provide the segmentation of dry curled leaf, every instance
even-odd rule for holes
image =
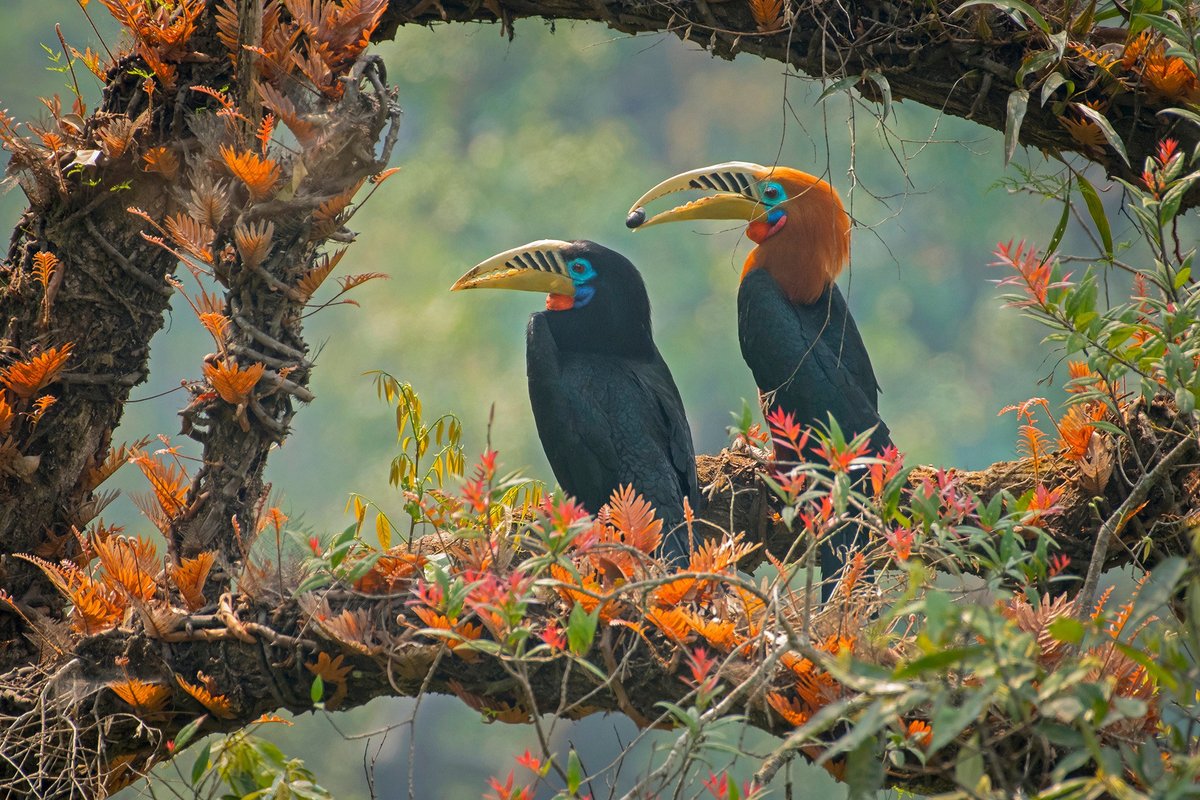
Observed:
[[[231,702],[225,694],[216,694],[209,688],[187,682],[181,676],[177,675],[175,677],[180,687],[195,699],[217,718],[227,720],[234,719],[236,715],[233,710]]]

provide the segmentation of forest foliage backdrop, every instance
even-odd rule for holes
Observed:
[[[996,412],[1037,393],[1059,401],[1058,389],[1037,384],[1061,366],[1038,345],[1042,332],[1001,305],[988,264],[995,242],[1017,238],[1048,240],[1059,213],[1046,202],[1004,191],[1000,134],[911,104],[896,104],[885,127],[843,93],[818,103],[821,87],[785,73],[782,65],[743,55],[726,64],[668,35],[626,37],[595,26],[524,21],[510,43],[495,26],[406,28],[379,47],[406,113],[393,161],[404,177],[382,187],[351,224],[363,237],[351,253],[351,272],[381,271],[393,277],[358,293],[361,308],[339,307],[313,317],[307,330],[320,349],[312,388],[320,401],[300,413],[294,434],[267,468],[283,509],[295,523],[323,533],[343,528],[348,492],[358,491],[386,506],[400,504],[387,484],[387,463],[394,449],[390,408],[379,402],[365,370],[383,369],[414,383],[428,408],[454,411],[463,419],[468,453],[482,448],[492,408],[498,421],[490,437],[506,465],[538,478],[551,478],[537,441],[524,388],[524,320],[540,301],[528,296],[449,295],[453,278],[491,252],[537,238],[590,238],[625,252],[642,269],[655,309],[656,338],[679,383],[700,453],[724,446],[729,415],[754,395],[753,382],[737,351],[734,294],[746,243],[737,231],[704,224],[656,235],[630,235],[622,212],[648,182],[696,165],[734,159],[786,164],[825,174],[842,191],[856,220],[852,267],[844,284],[883,387],[882,412],[911,462],[974,468],[1012,456],[1015,421]],[[444,796],[479,796],[487,776],[505,772],[527,731],[476,725],[477,715],[456,700],[428,698],[420,726],[416,781],[434,780]],[[17,119],[38,117],[38,96],[67,92],[43,44],[56,53],[55,22],[73,47],[100,46],[73,0],[5,8],[3,103]],[[330,720],[308,719],[279,737],[288,753],[304,757],[338,798],[364,796],[361,740],[343,741],[338,730],[359,734],[408,716],[413,700],[386,699]],[[176,313],[154,343],[151,382],[137,389],[116,439],[177,432],[180,394],[155,397],[191,377],[211,344],[190,313]],[[591,751],[598,760],[619,750],[612,729],[631,730],[627,721],[593,719],[560,727],[562,738],[604,740]],[[407,780],[407,730],[390,735],[375,770],[380,783]],[[143,533],[148,527],[124,498],[104,515]],[[14,223],[25,199],[15,190],[3,198],[3,221]],[[141,491],[140,476],[127,469],[114,485]],[[1041,155],[1018,153],[1017,162],[1040,163]]]

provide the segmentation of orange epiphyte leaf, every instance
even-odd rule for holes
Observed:
[[[353,668],[349,665],[343,665],[344,656],[340,654],[333,658],[323,651],[318,654],[316,662],[306,662],[305,666],[312,674],[321,678],[324,683],[336,687],[333,693],[325,698],[326,707],[332,709],[336,708],[346,696],[348,687],[346,679]]]
[[[43,145],[55,153],[64,148],[66,143],[62,136],[55,132],[49,131],[44,131],[39,133],[39,137]]]
[[[223,347],[227,340],[231,326],[231,321],[227,316],[221,313],[207,312],[203,312],[199,315],[199,319],[203,326],[210,334],[218,345]]]
[[[743,642],[744,638],[736,633],[736,623],[732,621],[715,619],[711,620],[705,619],[694,613],[684,612],[688,623],[693,630],[704,638],[709,644],[718,649],[727,652]]]
[[[179,159],[170,148],[163,146],[157,146],[148,149],[143,155],[144,171],[158,174],[169,180],[174,180],[178,173],[180,165]]]
[[[317,126],[308,120],[302,119],[292,101],[268,83],[257,83],[257,87],[264,104],[293,134],[301,145],[306,148],[315,144],[319,133]],[[288,64],[290,68],[291,63],[289,58]]]
[[[28,400],[43,388],[55,380],[70,356],[73,345],[69,343],[60,347],[49,348],[37,356],[26,361],[14,363],[0,372],[0,382],[21,399]]]
[[[1095,419],[1093,410],[1082,405],[1075,405],[1070,407],[1058,424],[1059,439],[1058,444],[1065,458],[1072,461],[1080,461],[1086,456],[1095,428]],[[1102,417],[1105,411],[1102,404],[1094,404],[1098,409]]]
[[[48,286],[53,275],[60,263],[58,258],[54,253],[47,251],[43,251],[33,255],[33,271],[36,278],[45,289]]]
[[[304,300],[310,299],[330,273],[334,270],[346,251],[345,247],[330,255],[323,255],[317,265],[304,274],[296,286],[298,292]]]
[[[785,720],[793,726],[798,727],[806,723],[810,717],[810,713],[804,709],[798,700],[786,696],[778,692],[768,692],[767,697],[768,704]]]
[[[112,681],[106,684],[119,697],[142,714],[152,714],[161,710],[171,693],[170,688],[165,684],[154,682],[146,682],[136,678],[128,677],[122,680]]]
[[[1081,116],[1058,116],[1059,123],[1066,129],[1073,139],[1086,149],[1102,151],[1106,145],[1107,141],[1105,135],[1098,125],[1091,119]]]
[[[83,63],[91,73],[103,82],[107,84],[107,76],[101,64],[99,55],[88,46],[81,52],[71,47],[72,55]],[[86,5],[85,1],[82,5]]]
[[[838,593],[844,597],[849,597],[852,593],[859,580],[866,570],[866,561],[862,551],[855,551],[838,586]]]
[[[377,185],[381,184],[386,180],[401,170],[401,167],[392,167],[370,176],[370,183]]]
[[[340,277],[338,280],[342,288],[342,292],[347,292],[367,282],[377,279],[386,279],[390,277],[384,273],[374,272],[370,272]]]
[[[204,606],[206,600],[203,591],[208,575],[215,561],[216,551],[205,551],[192,558],[184,558],[178,566],[172,565],[169,570],[171,578],[178,589],[189,611],[196,611]]]
[[[57,565],[35,556],[15,554],[20,558],[37,566],[47,577],[59,592],[72,603],[71,614],[72,626],[76,631],[85,635],[92,635],[114,628],[123,618],[126,606],[122,598],[102,583],[93,579],[72,562],[65,561]]]
[[[117,159],[124,153],[132,140],[135,130],[134,122],[127,117],[116,117],[103,126],[97,129],[96,134],[99,140],[100,148],[109,159]]]
[[[929,723],[923,720],[911,720],[906,727],[906,734],[907,738],[916,740],[921,746],[927,748],[932,743],[933,735],[932,729]]]
[[[226,181],[214,181],[205,173],[192,181],[192,187],[188,195],[187,208],[193,218],[210,228],[219,229],[228,211],[230,203],[229,187]]]
[[[588,614],[600,606],[599,620],[606,624],[614,619],[618,612],[617,606],[601,586],[593,573],[581,573],[577,578],[563,567],[556,564],[550,566],[551,576],[561,584],[554,588],[568,605],[579,604]]]
[[[620,532],[622,541],[626,544],[648,554],[652,553],[658,546],[661,540],[662,521],[656,518],[653,506],[629,485],[624,485],[614,491],[608,502],[610,519],[615,528]]]
[[[354,584],[356,590],[369,594],[391,592],[395,591],[399,582],[411,579],[427,562],[426,557],[416,553],[395,552],[383,554],[368,572]]]
[[[225,164],[232,174],[246,185],[252,200],[258,201],[268,198],[281,177],[281,168],[273,159],[262,157],[250,150],[238,152],[232,148],[221,145],[220,152]]]
[[[697,579],[684,577],[676,579],[655,588],[651,593],[651,599],[655,605],[672,607],[692,598],[706,585],[706,581],[698,581]]]
[[[759,547],[759,544],[744,543],[742,533],[723,540],[709,539],[693,551],[690,557],[688,571],[718,573],[723,572],[733,567],[739,560]]]
[[[281,531],[289,518],[278,506],[270,506],[265,513],[261,514],[257,522],[256,528],[256,532],[260,533],[269,526],[273,526],[277,531]]]
[[[210,248],[215,235],[214,230],[207,225],[194,219],[184,213],[178,213],[165,218],[163,222],[165,228],[171,237],[182,249],[206,263],[211,264],[213,256]]]
[[[4,393],[0,391],[0,437],[7,436],[17,415],[9,403],[8,403]]]
[[[1184,101],[1190,103],[1200,101],[1200,86],[1194,74],[1183,59],[1166,55],[1166,41],[1160,41],[1146,52],[1141,71],[1142,79],[1152,92],[1172,101]]]
[[[651,608],[645,612],[646,621],[658,628],[669,639],[682,643],[691,638],[692,632],[687,611],[675,608]]]
[[[261,153],[266,154],[274,130],[276,119],[273,113],[267,113],[262,120],[256,132],[256,139],[259,141]]]
[[[240,405],[247,402],[252,391],[263,375],[264,367],[261,363],[256,363],[244,368],[239,367],[234,361],[219,360],[216,364],[204,364],[203,370],[206,378],[221,398],[232,405]]]
[[[274,235],[274,223],[269,221],[236,226],[234,230],[234,239],[238,250],[244,264],[251,267],[255,267],[262,263],[270,252]]]
[[[108,536],[104,540],[99,539],[89,542],[100,561],[108,584],[118,586],[130,596],[144,602],[153,598],[157,589],[155,578],[158,568],[156,548],[153,543],[140,537]]]
[[[1122,66],[1127,70],[1132,69],[1143,55],[1149,51],[1155,35],[1152,29],[1148,27],[1125,46],[1122,56]]]
[[[331,224],[339,221],[339,217],[352,200],[354,196],[362,185],[365,180],[359,180],[342,192],[327,199],[321,203],[313,213],[313,220],[319,224]]]
[[[265,713],[253,721],[253,724],[271,724],[276,723],[283,724],[290,727],[294,726],[294,722],[285,719],[275,714]]]
[[[769,31],[778,29],[782,23],[783,4],[782,0],[747,0],[752,15],[760,31]]]
[[[189,89],[204,94],[216,100],[222,108],[228,110],[235,107],[227,92],[221,91],[205,85],[192,85]]]
[[[185,691],[217,718],[225,720],[233,719],[237,716],[233,711],[231,702],[225,694],[216,694],[206,687],[189,683],[179,675],[175,675],[176,680],[180,686]]]
[[[137,450],[130,458],[142,471],[151,484],[156,502],[168,519],[173,519],[186,508],[187,476],[179,465],[174,463],[168,465]]]
[[[50,408],[57,402],[57,398],[51,395],[44,395],[33,402],[33,410],[29,416],[31,424],[36,425]]]

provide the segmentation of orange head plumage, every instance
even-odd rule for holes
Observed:
[[[783,167],[768,167],[742,162],[730,162],[675,175],[653,188],[635,203],[626,220],[632,229],[665,222],[695,219],[747,219],[747,236],[757,244],[745,262],[743,276],[758,267],[769,271],[793,303],[814,303],[848,263],[850,221],[835,190],[827,182],[799,170]],[[716,192],[646,219],[644,205],[673,192],[699,189]]]

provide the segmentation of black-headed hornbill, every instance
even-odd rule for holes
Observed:
[[[745,261],[738,297],[739,338],[742,354],[753,374],[767,412],[776,407],[793,414],[801,426],[826,426],[831,414],[848,440],[870,430],[871,453],[878,455],[891,443],[889,430],[878,414],[878,385],[866,348],[835,280],[848,262],[850,220],[831,184],[799,170],[740,162],[730,162],[681,173],[658,184],[636,202],[627,217],[626,226],[636,229],[671,221],[710,219],[748,221],[745,235],[757,244]],[[647,218],[644,206],[667,195],[688,190],[716,192]],[[814,460],[815,437],[801,456]],[[822,552],[822,563],[832,567],[827,552]]]
[[[682,527],[684,498],[696,509],[699,495],[692,438],[678,389],[652,338],[650,305],[643,281],[635,266],[621,254],[590,241],[539,240],[492,256],[463,275],[451,289],[494,288],[547,292],[546,310],[532,314],[527,329],[527,375],[532,411],[543,448],[559,485],[594,515],[618,487],[629,484],[653,505],[663,523],[662,555],[672,564],[686,563],[688,534]]]

